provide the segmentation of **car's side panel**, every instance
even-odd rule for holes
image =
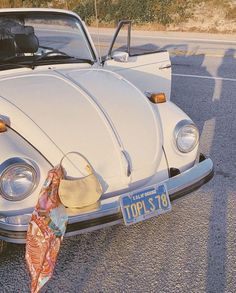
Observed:
[[[104,68],[109,70],[114,71],[123,76],[132,83],[143,92],[162,92],[166,94],[167,99],[170,99],[171,85],[171,65],[169,56],[169,52],[157,52],[153,53],[135,56],[129,56],[127,62],[119,62],[112,59],[105,61]]]

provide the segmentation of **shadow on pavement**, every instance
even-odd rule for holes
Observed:
[[[231,203],[229,203],[229,193],[235,193],[235,188],[233,187],[236,177],[236,165],[235,161],[236,155],[236,124],[235,120],[236,114],[236,99],[233,98],[236,88],[233,89],[232,81],[225,79],[226,77],[236,78],[236,72],[231,72],[227,75],[229,63],[235,71],[236,65],[236,60],[232,57],[235,53],[235,49],[228,49],[226,52],[218,69],[216,75],[224,79],[216,79],[212,78],[206,67],[202,65],[205,55],[195,56],[193,61],[191,56],[176,56],[172,58],[173,62],[176,66],[178,74],[186,74],[185,64],[187,65],[192,64],[190,75],[206,76],[206,79],[196,78],[193,83],[187,83],[191,77],[186,77],[186,82],[183,88],[179,88],[179,91],[172,91],[172,100],[188,113],[193,120],[197,124],[204,139],[209,145],[201,145],[201,149],[212,158],[215,168],[215,175],[212,181],[201,190],[207,188],[212,196],[210,199],[210,207],[208,223],[208,231],[206,263],[205,292],[210,293],[222,293],[227,292],[227,288],[228,280],[233,273],[228,266],[229,255],[227,251],[230,246],[235,244],[229,242],[228,237],[229,221],[228,214]],[[181,98],[181,90],[186,98],[188,93],[193,93],[192,98],[184,101]],[[180,77],[174,77],[174,82],[177,83]],[[196,282],[195,276],[192,276],[192,282]]]
[[[214,183],[214,190],[211,207],[211,214],[209,226],[209,233],[207,253],[208,262],[207,270],[206,291],[207,293],[218,292],[226,292],[228,278],[227,273],[228,257],[227,248],[233,244],[228,241],[228,216],[229,202],[228,198],[230,190],[233,190],[231,182],[236,180],[235,164],[236,152],[236,125],[235,121],[236,113],[236,100],[232,96],[235,91],[231,92],[230,86],[233,81],[221,80],[217,80],[216,83],[218,83],[219,95],[215,95],[209,109],[212,113],[215,120],[215,129],[210,154],[214,161],[215,165],[215,176],[214,181],[219,183],[216,186]],[[235,52],[234,48],[227,50],[220,66],[218,69],[218,76],[223,78],[225,75],[225,70],[229,60],[234,63],[234,68],[236,68],[236,60],[234,59],[229,59],[228,56],[233,56]]]

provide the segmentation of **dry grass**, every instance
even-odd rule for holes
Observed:
[[[236,15],[235,17],[236,9],[236,4],[231,1],[225,1],[214,0],[210,1],[203,2],[195,7],[195,11],[193,17],[186,23],[182,24],[182,28],[186,30],[198,31],[215,32],[213,33],[220,32],[224,32],[229,33],[236,32]]]
[[[227,12],[226,15],[226,19],[232,20],[236,21],[236,3],[235,6],[230,8]]]
[[[128,18],[134,19],[135,29],[152,30],[196,31],[211,32],[218,33],[219,32],[229,33],[236,32],[236,0],[178,0],[172,1],[166,0],[167,5],[164,5],[164,1],[156,0],[150,0],[155,4],[156,12],[154,15],[153,22],[144,22],[140,16],[135,20],[135,15]],[[73,9],[80,11],[78,7],[85,6],[84,17],[90,25],[93,25],[95,17],[93,16],[94,0],[69,0],[65,1],[57,0],[0,0],[0,8],[11,7],[40,7],[38,6]],[[112,12],[109,0],[103,0],[99,2],[107,3],[100,12],[104,14],[102,19],[101,25],[105,27],[114,27],[116,22],[115,17],[117,11]],[[111,0],[110,3],[121,2],[124,7],[124,2],[128,9],[134,11],[131,6],[131,2],[136,4],[143,3],[138,1],[132,2],[121,0]],[[136,13],[140,12],[138,8]],[[92,14],[88,17],[87,19],[88,14]]]

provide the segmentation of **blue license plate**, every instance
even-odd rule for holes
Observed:
[[[171,211],[171,205],[169,197],[166,186],[162,184],[158,186],[153,186],[146,189],[124,195],[121,197],[120,202],[122,212],[125,224],[128,225],[133,224],[158,215]]]

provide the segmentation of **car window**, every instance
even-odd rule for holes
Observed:
[[[39,56],[54,50],[54,53],[49,56],[54,57],[59,54],[55,53],[58,51],[65,53],[65,55],[71,56],[76,58],[87,59],[94,61],[94,57],[93,52],[87,39],[80,21],[75,17],[66,14],[40,13],[34,13],[23,14],[21,13],[12,15],[10,14],[0,16],[0,60],[10,56],[19,57],[19,59],[35,56],[41,57]],[[26,43],[30,43],[27,49]],[[38,42],[36,47],[36,41]]]

